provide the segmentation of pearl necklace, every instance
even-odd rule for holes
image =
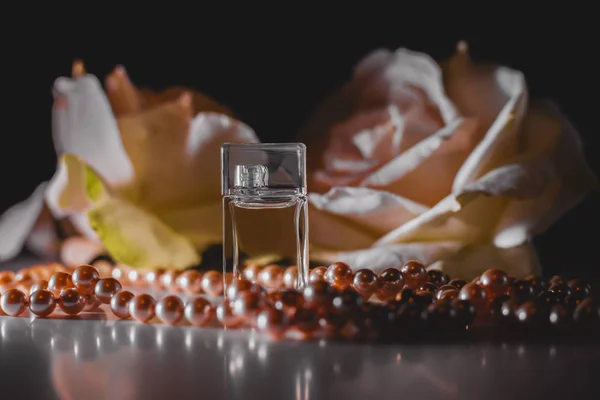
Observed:
[[[540,325],[561,333],[600,328],[600,308],[591,297],[591,287],[580,280],[567,281],[557,275],[547,282],[538,277],[515,280],[501,270],[489,269],[469,283],[458,279],[452,280],[439,270],[427,271],[419,261],[409,261],[400,268],[389,268],[377,274],[367,268],[354,272],[347,264],[336,262],[327,267],[319,266],[310,271],[309,284],[300,291],[296,289],[297,267],[247,265],[238,280],[229,273],[167,270],[141,271],[100,261],[93,264],[70,268],[58,263],[29,267],[16,272],[0,270],[0,312],[10,316],[20,316],[28,310],[38,317],[47,317],[58,308],[68,316],[95,310],[103,304],[107,305],[118,318],[148,323],[156,317],[165,324],[174,325],[184,320],[196,327],[215,325],[231,328],[251,326],[278,338],[294,336],[304,338],[405,339],[464,333],[471,326],[486,325],[528,328]],[[157,299],[143,291],[166,290],[183,293],[191,298],[186,302],[178,295],[168,294]],[[124,289],[124,285],[131,286],[134,292]]]

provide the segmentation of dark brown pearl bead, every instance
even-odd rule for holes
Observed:
[[[30,295],[39,290],[47,290],[48,288],[48,281],[46,280],[41,280],[36,283],[33,284],[30,289]]]
[[[549,291],[555,293],[556,296],[559,302],[563,302],[564,301],[569,297],[571,293],[571,289],[570,288],[567,284],[563,282],[558,282],[560,283],[555,283],[550,286],[548,290]]]
[[[188,302],[185,306],[184,313],[186,318],[192,325],[200,327],[208,324],[212,321],[216,314],[216,310],[209,301],[202,297],[198,296]]]
[[[223,284],[224,286],[223,276],[220,272],[216,271],[209,271],[204,274],[201,282],[202,290],[209,295],[214,296],[220,296],[223,292]]]
[[[516,319],[519,323],[524,324],[528,324],[538,322],[539,317],[540,315],[540,311],[538,307],[535,303],[531,301],[527,301],[518,307],[515,312]]]
[[[319,266],[312,269],[309,274],[309,282],[313,282],[321,280],[326,280],[325,276],[327,272],[327,267],[323,266]]]
[[[347,288],[352,284],[353,280],[353,272],[351,268],[346,264],[342,262],[336,262],[329,266],[325,275],[326,279],[332,287],[338,290],[343,290]]]
[[[459,293],[458,298],[462,300],[468,300],[475,306],[477,311],[477,315],[481,316],[481,315],[485,314],[488,299],[485,290],[480,286],[473,282],[467,284],[461,289]]]
[[[342,291],[335,295],[332,301],[333,309],[340,313],[350,313],[359,309],[364,303],[364,299],[357,293],[351,289],[347,289]]]
[[[443,293],[448,290],[458,290],[455,286],[449,285],[442,285],[435,293],[435,295],[436,299],[440,299]]]
[[[231,303],[232,313],[237,316],[243,317],[247,320],[250,320],[254,318],[262,308],[264,304],[262,297],[255,292],[247,291],[239,294]]]
[[[298,280],[298,267],[296,266],[291,266],[287,268],[286,268],[283,275],[283,283],[285,288],[292,289],[297,288]]]
[[[547,289],[547,283],[540,277],[532,275],[530,275],[523,279],[529,282],[532,288],[532,293],[535,297],[536,296],[543,291]]]
[[[63,312],[69,315],[75,315],[79,314],[83,310],[86,305],[86,297],[82,294],[75,288],[67,288],[62,291],[59,298],[58,304]]]
[[[334,291],[328,283],[324,281],[315,281],[308,284],[303,290],[303,296],[307,307],[317,308],[330,306],[332,300],[334,296]]]
[[[590,296],[580,302],[575,309],[573,313],[573,317],[575,321],[584,332],[588,329],[597,329],[600,325],[600,308],[597,303]]]
[[[226,289],[226,295],[228,299],[234,300],[237,296],[243,292],[251,290],[255,286],[252,282],[244,278],[239,279],[234,279],[231,284],[228,285]]]
[[[281,338],[285,333],[288,327],[288,319],[286,315],[283,311],[270,307],[266,307],[256,316],[256,325],[259,330],[267,332],[270,335],[275,338]]]
[[[202,290],[202,273],[194,269],[185,271],[178,276],[176,280],[176,285],[178,289],[189,295],[199,294]]]
[[[466,281],[461,279],[452,279],[448,284],[455,287],[459,290],[466,284]]]
[[[554,275],[548,282],[548,286],[559,283],[567,283],[564,277],[563,277],[559,275]]]
[[[424,291],[429,292],[434,294],[437,292],[438,288],[435,284],[428,282],[424,283],[419,289],[419,291]]]
[[[307,335],[314,333],[319,327],[319,319],[317,313],[312,309],[301,308],[297,310],[292,319],[292,325],[299,331]]]
[[[401,289],[405,286],[405,280],[404,276],[400,270],[396,268],[387,268],[379,274],[378,280],[379,282],[379,287],[376,293],[377,297],[382,301],[393,300]]]
[[[406,286],[413,290],[416,290],[420,287],[426,282],[427,278],[427,272],[423,264],[419,262],[414,260],[410,260],[404,264],[404,266],[400,269],[404,276]]]
[[[455,300],[451,303],[454,309],[454,314],[456,321],[460,327],[464,327],[470,325],[475,320],[476,314],[476,309],[474,305],[470,301],[466,300]]]
[[[591,294],[591,289],[590,285],[578,279],[568,281],[568,285],[571,290],[571,297],[574,303],[577,304],[582,300],[590,296]]]
[[[426,306],[434,302],[435,298],[434,294],[432,292],[423,290],[418,290],[420,291],[415,292],[414,297],[415,302],[420,304]]]
[[[80,293],[87,294],[93,294],[96,283],[99,281],[100,277],[98,270],[90,265],[81,265],[74,270],[71,276],[72,281],[74,285]]]
[[[488,300],[491,300],[496,297],[504,294],[508,291],[509,285],[509,281],[508,276],[505,272],[498,269],[493,268],[487,270],[481,275],[480,280],[480,284],[486,292]]]
[[[156,302],[152,296],[148,294],[139,294],[134,297],[130,300],[128,305],[129,311],[130,316],[136,320],[144,323],[150,321],[155,315],[155,308]]]
[[[63,272],[57,272],[53,274],[48,283],[48,288],[55,296],[59,296],[62,290],[69,288],[75,288],[71,278],[70,274]]]
[[[219,322],[225,327],[230,328],[234,328],[239,326],[243,323],[244,319],[242,316],[234,314],[231,302],[227,299],[224,299],[216,308],[216,316]]]
[[[428,315],[429,324],[433,329],[435,334],[442,334],[446,331],[454,327],[454,323],[453,318],[454,310],[452,307],[450,302],[444,301],[440,301],[429,305],[427,309]]]
[[[510,294],[520,301],[525,301],[531,298],[533,293],[532,288],[530,282],[523,280],[516,280],[512,285],[511,289],[509,290]]]
[[[458,298],[460,293],[458,290],[454,289],[448,289],[441,292],[441,293],[438,300],[441,301],[452,301]]]
[[[32,294],[29,299],[29,308],[32,313],[40,317],[45,317],[51,314],[55,310],[56,306],[56,301],[53,294],[49,291],[44,289],[39,289]]]
[[[84,295],[86,299],[86,304],[83,310],[87,312],[96,310],[97,309],[102,305],[102,303],[98,298],[97,296],[93,295]]]
[[[1,295],[0,300],[0,307],[5,314],[11,316],[17,316],[21,314],[26,310],[27,304],[27,298],[25,294],[21,291],[13,288],[6,291]]]
[[[267,266],[261,270],[258,276],[258,280],[261,285],[268,289],[277,289],[283,287],[283,275],[284,271],[282,267],[276,264],[272,264]]]
[[[370,298],[375,292],[379,287],[379,281],[377,276],[372,270],[368,269],[359,269],[354,275],[352,286],[354,290],[366,299]]]
[[[96,296],[102,303],[106,304],[110,304],[112,297],[122,289],[120,282],[113,278],[104,278],[99,280],[96,284],[94,292]]]
[[[292,289],[288,289],[278,293],[281,294],[274,300],[273,304],[275,308],[284,312],[288,315],[293,314],[299,308],[303,307],[305,302],[304,298],[302,294],[296,290]]]
[[[170,325],[174,325],[178,323],[183,317],[184,311],[184,304],[182,300],[177,296],[173,295],[169,295],[162,298],[156,303],[155,312],[158,318],[163,322]]]
[[[242,272],[243,277],[251,282],[255,283],[258,282],[258,278],[260,271],[264,268],[260,265],[256,264],[250,264],[244,268],[243,273]]]
[[[440,270],[433,269],[428,271],[427,272],[427,282],[429,282],[439,287],[440,286],[447,285],[449,280],[447,275],[445,274]]]
[[[549,321],[551,325],[558,328],[562,328],[567,327],[572,324],[573,320],[573,314],[570,308],[563,304],[557,304],[552,307],[550,311],[549,317]]]
[[[113,295],[110,302],[110,306],[113,313],[118,317],[122,319],[126,319],[130,317],[129,306],[129,302],[135,297],[134,294],[129,291],[120,291]]]

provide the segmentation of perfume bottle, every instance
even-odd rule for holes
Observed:
[[[241,277],[241,255],[245,254],[254,259],[266,258],[273,255],[295,258],[298,271],[297,287],[301,288],[308,283],[308,211],[306,183],[306,146],[301,143],[262,143],[258,144],[236,143],[226,143],[221,147],[223,214],[223,263],[224,273],[233,272],[234,279]]]

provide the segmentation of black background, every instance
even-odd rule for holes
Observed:
[[[157,89],[170,85],[189,86],[207,94],[233,109],[237,116],[252,127],[263,141],[290,141],[315,105],[327,94],[348,79],[355,64],[370,51],[379,47],[406,47],[428,53],[438,60],[450,56],[459,40],[467,40],[474,60],[499,62],[524,72],[532,95],[549,97],[561,107],[581,133],[590,165],[600,176],[600,69],[595,38],[600,37],[590,10],[538,9],[530,16],[521,15],[523,10],[498,3],[488,10],[440,10],[433,4],[420,11],[406,10],[400,3],[390,8],[366,4],[349,11],[347,6],[325,13],[320,7],[296,11],[271,8],[248,11],[227,4],[224,10],[208,10],[203,4],[160,12],[151,17],[138,14],[125,17],[119,5],[102,10],[75,8],[53,12],[36,9],[34,14],[4,14],[2,32],[2,131],[0,135],[0,210],[4,209],[28,196],[38,183],[51,177],[56,160],[52,145],[50,128],[51,88],[56,77],[70,74],[72,59],[83,58],[88,71],[102,78],[117,64],[124,65],[135,84]],[[600,262],[595,257],[599,244],[600,196],[595,192],[536,241],[546,273],[562,272],[569,275],[599,276]]]

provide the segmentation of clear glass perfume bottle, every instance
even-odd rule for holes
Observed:
[[[305,166],[306,160],[306,146],[301,143],[262,143],[258,144],[226,143],[221,147],[223,211],[223,263],[224,273],[233,272],[234,278],[240,278],[241,254],[245,253],[255,258],[276,254],[287,256],[295,256],[298,269],[298,288],[303,287],[308,281],[308,213]]]

